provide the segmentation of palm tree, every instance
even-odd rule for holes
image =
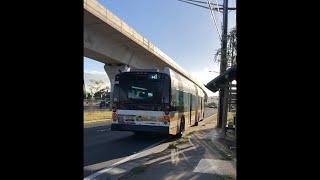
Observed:
[[[236,64],[237,50],[237,32],[236,27],[232,29],[231,29],[227,37],[227,57],[228,65],[229,67]],[[220,48],[218,49],[217,49],[214,57],[214,61],[220,63],[221,59],[221,48]]]

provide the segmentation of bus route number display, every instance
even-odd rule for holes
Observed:
[[[149,74],[149,79],[160,79],[160,78],[159,74]]]

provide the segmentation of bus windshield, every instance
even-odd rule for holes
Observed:
[[[164,75],[159,73],[146,73],[137,75],[132,73],[122,73],[115,84],[114,95],[118,104],[120,109],[146,110],[160,110],[161,105],[169,103],[169,94],[168,77],[164,78]],[[167,82],[163,81],[167,78]]]

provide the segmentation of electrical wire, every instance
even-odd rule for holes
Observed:
[[[221,18],[219,6],[217,6],[219,18],[220,22],[219,20],[220,24],[222,24],[222,18]],[[216,4],[218,4],[218,1],[216,0]]]
[[[211,15],[212,18],[214,22],[214,24],[218,33],[220,40],[221,42],[222,40],[221,33],[220,33],[218,28],[217,25],[215,16],[212,11],[211,5],[209,1],[210,0],[207,0]]]
[[[204,4],[208,4],[206,2],[193,0],[185,0],[188,1],[195,2]],[[221,4],[217,4],[219,3],[213,4],[215,3],[210,3],[211,5],[222,6],[224,5]]]

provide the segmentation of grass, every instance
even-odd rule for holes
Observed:
[[[197,131],[192,131],[187,134],[187,135],[191,135],[195,133]]]
[[[89,113],[91,112],[84,112],[84,122],[89,122],[95,120],[110,119],[111,119],[111,111],[92,111],[94,112]]]
[[[180,138],[176,141],[172,143],[169,144],[168,148],[171,149],[176,149],[178,144],[180,144],[187,141],[190,137],[189,134],[194,133],[192,132],[191,132],[187,135]]]
[[[179,144],[184,142],[188,140],[190,137],[189,135],[186,135],[182,137],[177,140],[176,143]]]
[[[235,159],[236,159],[236,155],[235,152],[233,152],[230,148],[226,147],[224,147],[223,150],[224,154],[230,158]]]
[[[132,169],[131,172],[133,174],[137,174],[143,172],[144,172],[144,170],[150,165],[148,164],[144,164],[142,165],[141,165]]]
[[[234,118],[235,112],[228,112],[227,117],[227,124],[230,122],[234,123]]]
[[[171,149],[176,149],[177,147],[175,143],[170,143],[172,144],[169,144],[168,148]]]

